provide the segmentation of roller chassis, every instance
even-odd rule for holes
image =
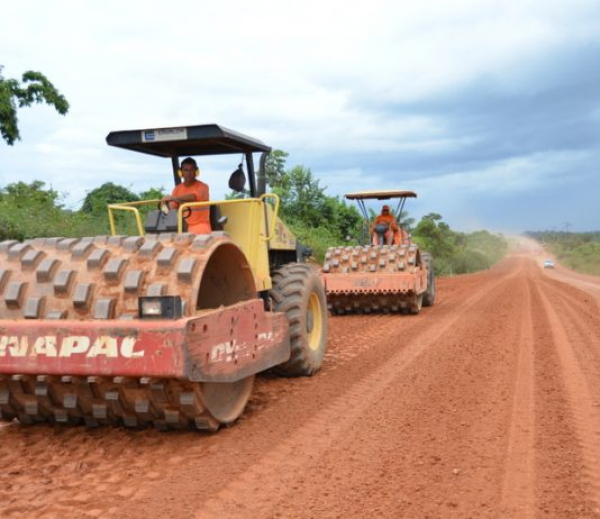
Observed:
[[[387,245],[372,245],[370,234],[364,231],[362,240],[363,246],[331,247],[326,252],[322,275],[327,295],[328,308],[332,314],[361,313],[393,313],[418,314],[423,306],[433,306],[435,299],[435,279],[431,255],[420,250],[410,237],[404,238],[401,244]],[[399,198],[400,202],[396,213],[400,214],[406,198],[417,197],[415,193],[408,191],[378,191],[346,194],[346,198],[357,200],[365,219],[365,227],[368,228],[368,215],[364,202],[369,199],[384,200]]]
[[[195,428],[213,431],[238,419],[250,396],[256,374],[276,367],[287,376],[309,375],[319,370],[326,346],[326,314],[324,289],[311,267],[294,261],[300,248],[280,220],[272,227],[283,239],[269,233],[268,222],[276,218],[259,193],[253,169],[251,152],[271,150],[260,142],[215,125],[170,129],[156,142],[139,142],[139,132],[117,132],[111,144],[172,158],[175,176],[178,154],[246,153],[251,198],[225,206],[234,220],[231,237],[226,230],[204,235],[168,232],[136,236],[101,236],[85,238],[38,238],[23,242],[7,241],[0,243],[0,421],[17,419],[23,424],[42,422],[96,425],[154,426],[159,429]],[[142,319],[140,302],[144,297],[161,298],[174,295],[181,300],[181,313],[171,318]],[[281,305],[281,297],[294,285],[293,307]],[[269,269],[277,273],[272,284]],[[269,256],[277,260],[269,267]],[[125,203],[127,211],[138,212]]]

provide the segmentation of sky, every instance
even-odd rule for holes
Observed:
[[[105,139],[109,131],[183,126],[215,123],[256,138],[289,154],[286,167],[308,167],[328,196],[363,190],[406,189],[419,194],[404,207],[414,219],[436,212],[455,230],[513,233],[531,230],[600,231],[600,3],[594,0],[418,0],[304,0],[293,3],[273,0],[151,1],[32,0],[4,4],[0,16],[0,62],[3,78],[19,79],[26,70],[41,71],[70,102],[70,111],[63,117],[48,105],[18,109],[21,139],[11,147],[0,140],[0,188],[11,182],[41,180],[63,195],[64,205],[77,210],[89,191],[111,181],[139,193],[151,187],[172,188],[171,161],[108,146]],[[212,200],[227,194],[227,177],[240,160],[232,156],[226,160],[200,159],[201,179],[210,184]]]

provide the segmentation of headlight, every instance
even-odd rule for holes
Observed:
[[[181,317],[182,313],[182,302],[180,296],[157,296],[155,297],[140,297],[138,301],[139,313],[140,318],[155,319],[177,319]]]

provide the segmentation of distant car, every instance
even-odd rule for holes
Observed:
[[[544,261],[543,266],[546,269],[554,269],[555,267],[555,262],[552,260],[548,259]]]

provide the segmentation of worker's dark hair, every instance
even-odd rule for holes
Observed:
[[[198,168],[196,161],[191,157],[186,157],[181,163],[182,168],[184,165],[188,164],[192,165],[195,169],[199,169]]]

